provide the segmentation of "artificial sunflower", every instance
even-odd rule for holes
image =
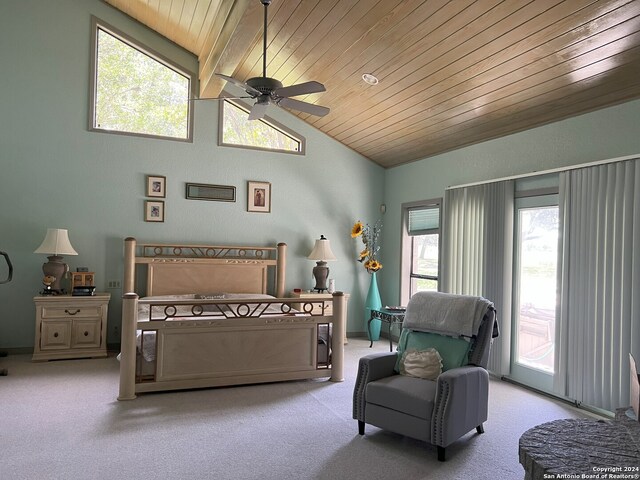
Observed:
[[[370,273],[376,272],[382,268],[382,264],[377,260],[376,256],[380,248],[378,241],[381,229],[381,224],[379,220],[372,226],[358,221],[354,224],[351,230],[351,238],[361,237],[363,243],[365,247],[360,253],[357,259],[365,268]]]
[[[373,259],[369,261],[370,265],[369,265],[368,269],[373,272],[380,270],[382,268],[382,264],[376,260],[374,259]]]
[[[354,238],[358,237],[358,236],[362,235],[364,229],[364,225],[362,222],[358,221],[353,226],[351,230],[351,237]]]

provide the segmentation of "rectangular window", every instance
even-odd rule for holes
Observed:
[[[401,278],[401,302],[405,305],[413,294],[420,291],[438,291],[440,248],[440,200],[429,200],[431,201],[417,202],[403,205],[402,273]]]
[[[185,71],[112,27],[103,24],[93,18],[93,56],[91,82],[92,93],[90,109],[90,129],[114,133],[127,134],[187,141],[192,141],[192,114],[190,104],[193,75]]]
[[[219,145],[274,151],[286,153],[305,154],[305,138],[289,129],[268,118],[248,121],[249,109],[239,103],[223,100],[221,106],[219,140]]]

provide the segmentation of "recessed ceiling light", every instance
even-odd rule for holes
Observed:
[[[362,74],[362,78],[367,84],[372,85],[377,85],[379,82],[378,78],[374,75],[369,73]]]

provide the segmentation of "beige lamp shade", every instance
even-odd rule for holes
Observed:
[[[48,228],[45,238],[42,243],[33,253],[37,253],[51,255],[79,255],[77,253],[70,243],[68,236],[68,230],[62,229]]]
[[[314,247],[308,258],[312,260],[331,261],[337,260],[331,249],[329,240],[324,237],[324,235],[321,235],[321,238],[316,240]]]

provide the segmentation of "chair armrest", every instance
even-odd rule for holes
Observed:
[[[397,358],[397,352],[390,352],[388,353],[381,353],[368,355],[360,358],[354,389],[353,398],[353,418],[357,420],[364,421],[364,413],[366,400],[365,395],[366,385],[370,382],[396,374],[394,370]]]
[[[489,377],[488,373],[484,368],[468,365],[449,370],[441,374],[437,380],[437,388],[432,420],[432,443],[438,446],[445,447],[469,431],[479,426],[488,419],[488,395]]]

